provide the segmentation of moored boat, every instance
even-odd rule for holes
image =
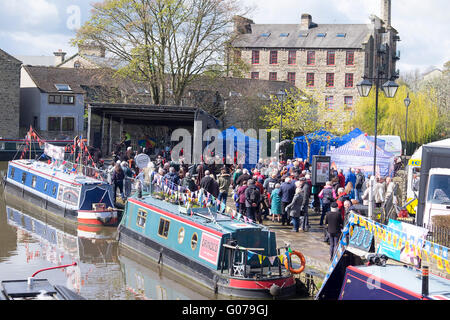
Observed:
[[[6,175],[4,179],[6,192],[25,198],[39,207],[73,221],[81,224],[107,226],[116,226],[118,222],[118,213],[114,206],[113,192],[112,185],[108,184],[102,176],[102,172],[95,168],[87,166],[80,160],[83,156],[83,148],[85,152],[84,157],[91,161],[92,157],[87,153],[87,147],[83,145],[82,139],[76,139],[73,147],[69,148],[74,155],[74,163],[64,160],[64,154],[68,147],[61,147],[45,144],[45,155],[52,160],[42,161],[38,159],[23,159],[23,153],[21,159],[9,161]],[[31,128],[28,135],[31,145],[32,137],[38,137]],[[78,146],[81,150],[76,158]]]
[[[290,248],[276,248],[276,234],[263,226],[244,221],[217,211],[216,205],[195,207],[193,199],[186,195],[174,192],[176,199],[173,204],[157,194],[136,195],[128,199],[118,231],[119,244],[153,259],[163,266],[167,266],[191,280],[204,285],[218,294],[248,298],[293,297],[296,293],[296,280],[293,273],[301,271],[293,269]],[[188,205],[184,207],[184,199],[188,198]],[[303,270],[305,261],[299,269]],[[165,190],[162,185],[158,190]],[[206,193],[204,198],[211,198]]]

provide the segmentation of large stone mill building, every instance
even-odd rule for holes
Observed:
[[[396,62],[399,58],[397,43],[400,39],[397,32],[391,25],[391,0],[381,0],[381,18],[371,14],[371,24],[315,24],[310,14],[302,14],[298,24],[256,24],[251,20],[240,16],[235,17],[235,28],[236,38],[232,43],[231,58],[235,61],[239,59],[250,65],[250,71],[247,75],[248,78],[259,79],[289,81],[297,87],[318,92],[330,110],[343,111],[347,119],[353,116],[355,102],[359,98],[356,85],[364,75],[371,78],[376,77],[376,65],[380,66],[384,73],[383,77],[390,78],[397,75]],[[377,62],[377,51],[385,48],[386,54]],[[326,126],[331,124],[325,116],[324,121]]]

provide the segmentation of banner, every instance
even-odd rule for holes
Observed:
[[[59,147],[45,142],[44,153],[51,158],[58,160],[64,160],[64,155],[65,147]]]

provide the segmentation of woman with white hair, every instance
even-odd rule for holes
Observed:
[[[297,232],[299,231],[300,223],[300,217],[302,213],[303,201],[302,189],[300,188],[296,188],[294,197],[289,205],[287,205],[285,209],[287,213],[288,213],[292,220],[293,226],[292,232]]]

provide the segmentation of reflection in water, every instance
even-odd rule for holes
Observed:
[[[119,247],[116,237],[116,228],[79,226],[60,217],[45,211],[21,199],[4,192],[0,183],[0,280],[25,279],[40,269],[77,262],[78,265],[59,270],[46,271],[38,274],[36,278],[47,278],[53,284],[65,285],[88,299],[116,300],[153,299],[187,300],[216,299],[212,291],[202,287],[194,287],[179,275],[159,267],[156,263],[128,249]],[[3,178],[7,163],[0,163],[0,174]]]

